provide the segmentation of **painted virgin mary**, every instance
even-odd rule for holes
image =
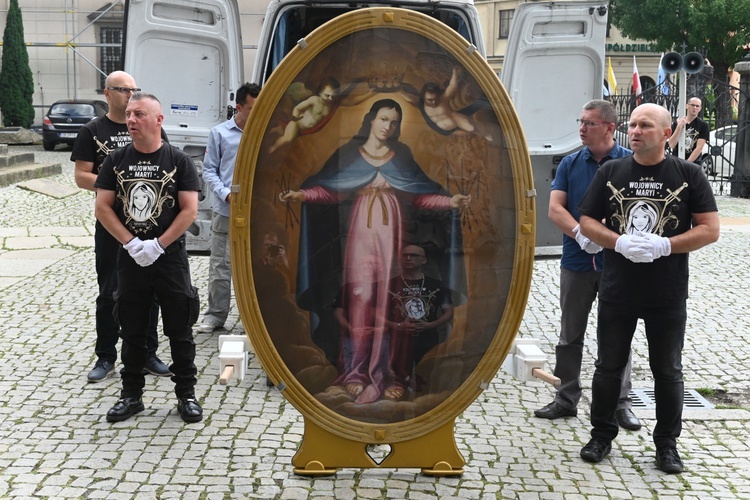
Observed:
[[[388,376],[389,336],[386,326],[387,309],[389,305],[388,281],[397,271],[396,266],[408,227],[408,239],[431,248],[437,257],[439,278],[459,296],[465,291],[462,241],[458,209],[470,202],[470,196],[458,194],[451,196],[437,183],[429,178],[416,163],[408,146],[400,142],[402,111],[399,103],[388,98],[375,102],[364,118],[359,132],[329,158],[320,171],[306,180],[299,191],[289,191],[278,195],[283,202],[302,202],[302,212],[296,294],[298,305],[315,315],[331,305],[340,291],[369,290],[365,300],[360,296],[341,299],[347,324],[344,357],[341,363],[342,372],[336,383],[344,386],[357,403],[375,402],[382,397]]]

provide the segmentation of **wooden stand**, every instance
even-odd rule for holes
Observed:
[[[420,468],[423,474],[434,476],[461,476],[465,462],[456,446],[453,432],[454,420],[420,437],[396,443],[365,443],[347,439],[331,433],[305,418],[305,431],[302,443],[292,462],[295,468],[293,473],[304,476],[322,476],[335,474],[338,468]],[[367,444],[389,444],[392,451],[378,464],[367,452]]]

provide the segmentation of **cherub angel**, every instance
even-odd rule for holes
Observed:
[[[338,80],[332,77],[327,77],[320,82],[312,96],[302,83],[294,82],[285,93],[293,102],[299,101],[292,109],[291,116],[282,133],[269,148],[269,153],[273,153],[281,147],[294,141],[298,136],[315,133],[323,128],[328,122],[339,105],[352,105],[361,102],[369,96],[370,92],[362,93],[356,93],[352,90],[361,86],[359,81],[351,82],[345,89],[341,89]]]

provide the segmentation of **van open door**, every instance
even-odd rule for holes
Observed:
[[[273,71],[299,40],[307,36],[315,29],[338,16],[363,7],[398,7],[416,11],[435,18],[453,29],[476,47],[480,54],[485,54],[478,15],[472,0],[442,0],[438,2],[431,0],[411,0],[404,2],[393,0],[323,0],[312,2],[305,0],[271,0],[267,8],[259,41],[253,76],[254,82],[265,82]]]
[[[163,125],[171,143],[191,155],[200,167],[210,129],[224,121],[233,113],[234,93],[243,83],[243,61],[239,14],[236,0],[128,0],[125,10],[125,34],[123,42],[124,70],[132,75],[141,89],[157,96],[162,103],[165,118]],[[197,222],[188,230],[187,250],[205,251],[210,249],[211,200],[202,187]]]
[[[536,214],[537,220],[536,255],[560,255],[562,248],[562,233],[548,218],[550,188],[557,166],[563,157],[581,148],[576,120],[580,115],[581,108],[589,99],[602,99],[604,76],[604,60],[608,7],[607,2],[570,2],[553,3],[524,3],[519,5],[515,12],[502,71],[501,80],[509,94],[523,126],[531,158],[537,195]]]

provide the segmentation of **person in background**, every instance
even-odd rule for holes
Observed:
[[[77,136],[70,159],[75,162],[75,180],[78,187],[92,191],[102,163],[108,154],[132,142],[124,119],[129,96],[140,90],[132,76],[122,71],[115,71],[106,77],[104,94],[109,106],[108,114],[91,121],[82,127]],[[120,245],[97,220],[95,226],[95,266],[99,291],[96,301],[96,317],[95,321],[96,335],[95,352],[97,359],[93,368],[86,378],[93,383],[102,381],[114,373],[119,335],[119,328],[113,316],[115,300],[113,295],[117,286],[117,256]],[[159,309],[156,301],[152,307],[147,339],[149,354],[144,370],[158,376],[171,376],[167,365],[157,357],[158,342],[157,329]],[[166,136],[162,131],[162,138],[166,141]]]
[[[673,155],[677,156],[680,136],[683,129],[685,133],[685,159],[690,162],[697,163],[702,151],[710,136],[710,130],[708,124],[698,117],[703,105],[698,97],[693,97],[688,100],[686,107],[686,115],[673,122],[671,126],[672,134],[669,139],[668,143]]]
[[[602,269],[603,252],[600,246],[592,242],[580,232],[578,206],[598,168],[608,160],[630,156],[633,152],[619,145],[613,137],[617,116],[613,103],[605,100],[593,100],[584,104],[579,121],[579,134],[584,147],[577,152],[563,158],[553,180],[549,206],[549,217],[563,233],[563,250],[561,259],[560,292],[561,326],[559,342],[556,347],[556,360],[554,375],[561,380],[554,401],[533,413],[539,418],[554,419],[577,415],[577,406],[582,394],[580,377],[585,335],[592,305],[597,296]],[[638,430],[642,425],[632,411],[632,402],[629,395],[631,388],[631,363],[628,361],[619,394],[616,416],[619,425],[630,430]]]
[[[407,396],[412,399],[415,394],[424,390],[424,381],[417,376],[415,368],[428,352],[447,339],[447,332],[454,315],[454,308],[450,292],[441,281],[425,274],[423,268],[427,262],[425,250],[421,246],[409,244],[403,247],[400,257],[401,273],[389,281],[389,293],[392,305],[387,322],[390,332],[390,363],[393,379],[388,384],[384,392],[384,397],[391,400],[398,400]]]
[[[209,263],[208,308],[204,314],[204,320],[195,328],[198,333],[210,333],[223,326],[229,314],[231,295],[231,274],[229,240],[229,219],[231,196],[231,185],[234,172],[235,160],[246,122],[261,88],[258,85],[245,83],[236,91],[236,115],[211,129],[203,162],[203,178],[209,191],[213,194],[211,237],[211,254]]]

